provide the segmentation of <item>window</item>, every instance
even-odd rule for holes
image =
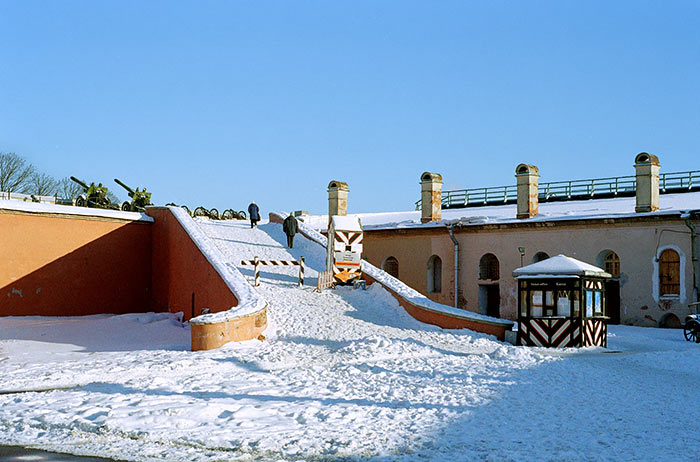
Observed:
[[[427,293],[441,293],[441,259],[436,255],[434,255],[429,258],[428,262],[427,281]]]
[[[670,295],[680,295],[680,257],[678,253],[671,249],[666,249],[661,254],[659,258],[659,276],[660,294],[661,296]]]
[[[585,317],[601,316],[605,315],[605,312],[603,300],[603,293],[599,290],[585,290],[586,306]]]
[[[489,253],[482,256],[480,260],[479,267],[479,279],[484,280],[499,280],[499,262],[497,258],[494,254]]]
[[[610,274],[614,277],[620,277],[620,260],[618,255],[614,252],[610,251],[604,258],[604,268],[606,272]]]
[[[554,302],[553,291],[549,290],[545,291],[545,313],[544,311],[545,316],[553,316],[554,314]]]
[[[398,278],[399,276],[399,265],[398,261],[395,257],[391,256],[385,259],[382,265],[382,269],[393,277]]]
[[[562,316],[569,317],[571,316],[570,297],[568,290],[559,290],[557,296],[557,316]]]
[[[532,262],[535,263],[545,260],[549,258],[550,258],[548,254],[544,252],[537,252],[534,256]]]
[[[530,304],[531,310],[531,317],[541,317],[543,314],[543,292],[540,290],[534,290],[530,292],[531,296]]]

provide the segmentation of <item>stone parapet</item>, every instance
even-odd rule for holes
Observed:
[[[229,342],[243,341],[258,338],[267,327],[267,304],[261,311],[254,313],[246,314],[239,317],[221,322],[209,323],[201,323],[196,320],[190,322],[191,328],[191,343],[192,351],[210,350],[218,348]]]

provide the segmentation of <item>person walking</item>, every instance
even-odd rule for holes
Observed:
[[[248,208],[248,212],[251,223],[251,228],[257,226],[257,222],[260,220],[259,207],[254,203],[256,202],[252,201]]]
[[[290,249],[293,248],[293,241],[294,237],[298,230],[298,222],[291,212],[283,223],[283,229],[287,237],[288,246]]]

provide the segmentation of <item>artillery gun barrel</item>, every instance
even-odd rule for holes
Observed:
[[[134,194],[134,190],[133,190],[128,186],[119,180],[120,179],[115,178],[114,181],[125,189],[127,190],[129,197],[132,197]]]
[[[73,176],[70,176],[70,179],[78,184],[82,187],[87,191],[88,187],[85,183],[78,179]]]

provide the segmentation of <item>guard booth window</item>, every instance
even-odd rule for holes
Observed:
[[[571,317],[571,307],[569,291],[567,290],[558,290],[557,299],[557,311],[556,315],[558,316]]]
[[[605,313],[602,297],[602,292],[598,290],[585,290],[586,306],[586,317],[601,316]]]

